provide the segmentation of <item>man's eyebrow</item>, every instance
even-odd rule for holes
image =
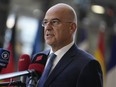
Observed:
[[[59,21],[61,20],[57,18],[54,18],[50,20],[59,20]],[[43,21],[47,21],[49,19],[43,19]]]
[[[61,20],[57,18],[52,18],[54,19],[50,19],[53,20]]]

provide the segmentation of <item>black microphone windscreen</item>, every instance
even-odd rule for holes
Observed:
[[[10,51],[6,50],[7,49],[0,48],[0,68],[6,68],[9,62],[10,56]]]
[[[33,59],[31,63],[36,63],[45,65],[47,60],[47,56],[48,57],[46,54],[42,53],[37,53],[39,54],[34,55]]]

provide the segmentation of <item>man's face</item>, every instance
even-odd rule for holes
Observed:
[[[66,45],[71,42],[72,37],[71,26],[72,22],[69,21],[64,19],[65,18],[63,17],[67,15],[62,15],[65,13],[57,12],[56,12],[52,10],[51,10],[47,12],[45,16],[43,21],[44,29],[44,36],[46,43],[53,47],[61,48],[62,47]]]

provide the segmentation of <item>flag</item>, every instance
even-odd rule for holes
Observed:
[[[106,87],[116,87],[116,34],[115,34],[112,39],[111,50],[110,59],[108,65],[107,77],[106,82]]]
[[[105,60],[105,55],[104,57],[105,53],[104,55],[105,51],[105,36],[104,31],[100,30],[99,32],[98,43],[97,48],[94,55],[96,59],[97,59],[101,66],[103,74],[103,80],[104,82],[103,83],[104,87],[105,87],[106,71],[106,67]]]
[[[9,29],[6,30],[6,34],[5,37],[6,35],[4,45],[4,49],[6,49],[10,51],[10,57],[9,62],[7,66],[7,67],[2,69],[1,74],[11,73],[15,71],[15,67],[14,54],[15,50],[14,52],[15,47],[14,49],[15,43],[15,28],[16,24],[14,24],[13,28]],[[6,80],[2,80],[2,82],[6,82],[7,80],[7,82],[11,80],[9,79],[4,79]]]
[[[41,51],[42,51],[43,47],[43,28],[42,30],[43,27],[41,25],[41,21],[39,20],[38,24],[39,22],[38,27],[35,38],[32,50],[32,55],[31,53],[32,56],[37,53]]]

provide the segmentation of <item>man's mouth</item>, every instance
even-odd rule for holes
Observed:
[[[51,37],[55,35],[53,34],[46,34],[47,37]]]

